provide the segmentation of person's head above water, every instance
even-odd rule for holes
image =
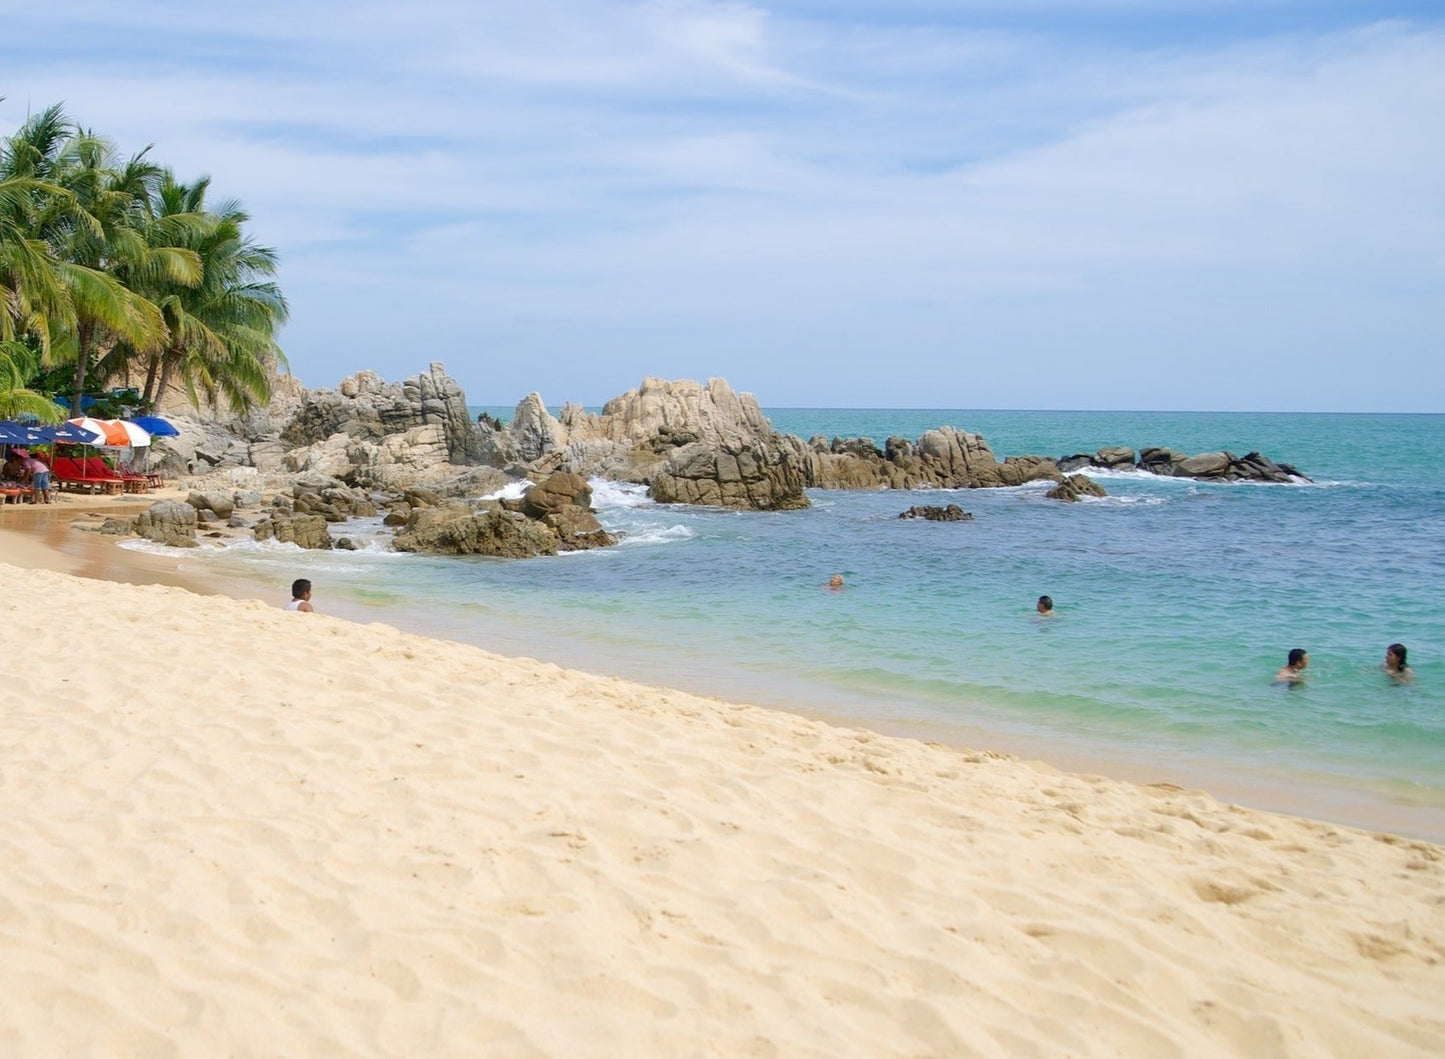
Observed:
[[[1041,614],[1050,614],[1053,610],[1053,601],[1051,597],[1047,595],[1041,595],[1038,599],[1036,606],[1037,611]]]
[[[1400,672],[1407,668],[1407,648],[1402,643],[1394,643],[1387,646],[1385,669],[1394,672]]]
[[[1289,651],[1287,663],[1290,668],[1301,669],[1308,665],[1308,655],[1306,650],[1301,648],[1294,648]]]
[[[840,589],[844,587],[844,577],[840,574],[833,574],[827,583],[827,587],[836,590]]]

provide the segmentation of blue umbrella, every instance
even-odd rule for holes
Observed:
[[[128,420],[140,427],[152,436],[168,437],[178,436],[179,432],[177,428],[166,419],[155,416],[143,416],[132,418]]]
[[[33,437],[29,426],[11,421],[0,422],[0,444],[9,445],[27,445],[33,442]]]
[[[63,423],[57,426],[50,426],[34,428],[43,441],[89,445],[93,445],[105,439],[92,432],[72,423]]]

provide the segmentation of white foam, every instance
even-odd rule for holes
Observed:
[[[607,508],[633,508],[657,505],[649,495],[647,486],[631,483],[626,483],[593,477],[588,483],[592,490],[592,507],[599,510]]]
[[[696,536],[695,530],[683,525],[674,525],[667,527],[658,527],[645,529],[634,533],[629,533],[619,541],[618,547],[657,544],[690,539]]]
[[[481,500],[520,500],[528,489],[532,487],[535,483],[528,479],[520,479],[520,480],[508,483],[500,489],[492,493],[480,497]]]

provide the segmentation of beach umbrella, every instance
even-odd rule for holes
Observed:
[[[179,431],[174,425],[164,418],[156,416],[138,416],[128,420],[148,432],[153,437],[170,437],[179,435]]]
[[[126,447],[137,448],[150,446],[150,434],[144,429],[133,422],[122,420],[106,420],[106,424],[114,424],[122,430],[127,438]]]
[[[29,426],[11,421],[0,422],[0,445],[14,445],[27,446],[34,443],[34,437]]]
[[[96,447],[129,447],[131,443],[129,436],[123,427],[117,421],[99,420],[88,417],[67,420],[70,424],[78,426],[94,435],[98,435],[99,439],[88,443]]]
[[[87,445],[94,445],[103,440],[102,436],[71,423],[63,423],[57,426],[36,426],[31,428],[42,443],[65,443]]]

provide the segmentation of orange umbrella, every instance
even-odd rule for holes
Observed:
[[[82,417],[67,421],[101,438],[101,440],[91,443],[97,447],[130,447],[131,441],[124,427],[116,420],[99,420],[88,417]]]

